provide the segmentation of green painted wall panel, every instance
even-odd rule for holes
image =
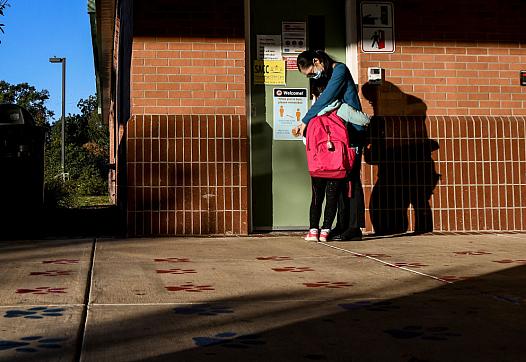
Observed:
[[[307,227],[311,193],[310,188],[310,177],[308,173],[304,145],[302,141],[273,141],[273,88],[309,88],[308,80],[296,70],[287,70],[286,86],[254,85],[251,79],[252,103],[252,121],[251,128],[253,224],[255,229],[303,229]],[[251,6],[251,67],[256,56],[256,34],[266,35],[281,34],[282,21],[307,21],[309,16],[323,16],[325,20],[325,37],[326,51],[338,61],[345,61],[345,8],[343,0],[327,2],[322,5],[314,1],[305,1],[301,3],[273,0],[253,0]],[[307,30],[307,44],[309,41],[309,34]]]

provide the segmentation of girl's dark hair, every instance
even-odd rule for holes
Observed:
[[[322,64],[323,62],[324,72],[327,78],[329,78],[332,76],[333,66],[335,60],[331,58],[328,54],[321,50],[306,50],[298,55],[297,60],[297,66],[299,70],[309,67],[313,65],[313,59],[318,59]]]

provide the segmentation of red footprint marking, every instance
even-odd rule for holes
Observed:
[[[308,267],[285,267],[281,268],[273,268],[271,269],[277,272],[301,272],[314,271],[312,268]]]

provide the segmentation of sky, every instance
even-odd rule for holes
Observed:
[[[62,72],[61,63],[53,64],[49,62],[49,58],[54,56],[66,58],[66,113],[80,113],[76,106],[79,100],[95,94],[96,86],[90,28],[89,16],[87,12],[87,0],[9,0],[10,7],[4,9],[4,17],[0,17],[0,23],[5,24],[3,35],[0,31],[0,79],[13,84],[27,82],[38,90],[47,89],[51,95],[46,106],[55,113],[54,120],[58,120],[61,115],[62,79]]]

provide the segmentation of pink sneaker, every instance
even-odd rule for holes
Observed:
[[[305,237],[305,240],[308,241],[318,241],[318,229],[312,228],[314,229],[310,229],[308,233]]]
[[[330,229],[321,229],[319,239],[320,242],[326,242],[328,240],[329,236]]]

